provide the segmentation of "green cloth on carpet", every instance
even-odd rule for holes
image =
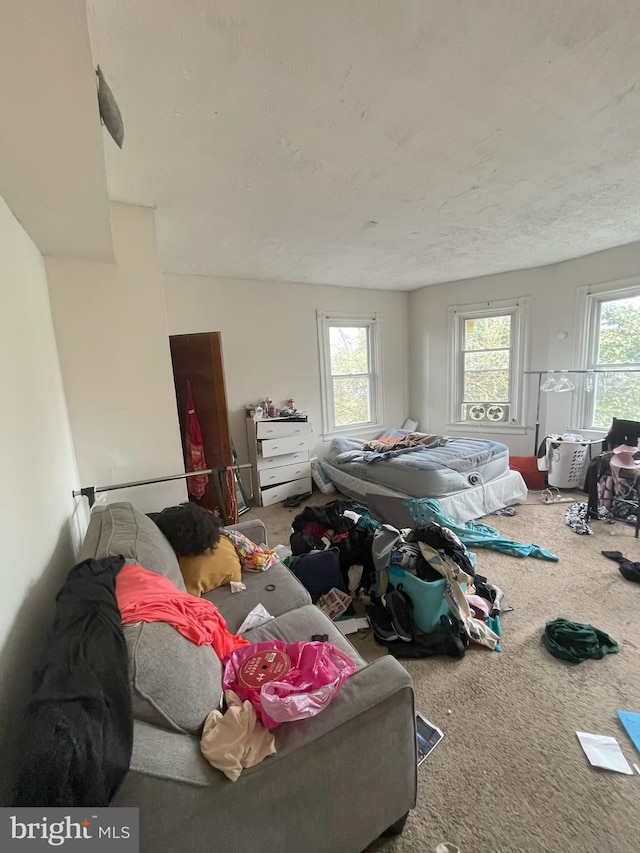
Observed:
[[[548,651],[556,657],[577,664],[589,658],[600,659],[610,653],[617,653],[619,649],[617,642],[604,632],[590,625],[575,622],[559,617],[546,623],[545,630],[542,640]]]

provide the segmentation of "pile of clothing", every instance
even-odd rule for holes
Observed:
[[[367,616],[373,628],[376,639],[397,657],[420,657],[442,654],[462,657],[470,641],[499,651],[500,624],[499,615],[503,598],[502,590],[474,570],[473,558],[455,533],[448,528],[432,522],[418,525],[413,529],[398,530],[390,525],[381,525],[374,535],[373,557],[376,568],[376,581],[371,590],[371,602],[367,609]],[[449,612],[441,616],[438,624],[428,633],[422,631],[413,618],[414,600],[404,589],[401,579],[406,572],[428,583],[445,580],[445,584],[432,591],[425,587],[424,595],[440,595],[441,587]]]
[[[337,551],[345,589],[352,593],[368,589],[376,575],[372,555],[373,534],[380,524],[370,516],[366,507],[350,501],[336,500],[321,506],[308,506],[293,519],[290,545],[293,557],[333,549]]]
[[[500,651],[500,615],[503,592],[474,570],[475,558],[452,529],[432,520],[401,530],[372,518],[367,507],[353,501],[335,500],[323,506],[307,506],[293,521],[290,542],[292,557],[286,562],[310,592],[314,601],[334,587],[364,601],[366,615],[377,641],[398,657],[422,657],[440,654],[462,657],[471,642]],[[414,601],[401,582],[405,572],[425,582],[444,581],[432,594],[444,597],[443,615],[430,632],[423,631],[413,618]]]

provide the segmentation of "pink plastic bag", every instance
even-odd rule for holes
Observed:
[[[314,716],[326,707],[345,681],[355,670],[355,664],[349,656],[334,645],[326,642],[301,642],[290,644],[275,640],[261,642],[238,648],[225,658],[225,669],[223,679],[223,690],[231,689],[243,700],[249,700],[254,708],[258,717],[266,728],[273,729],[282,723]]]

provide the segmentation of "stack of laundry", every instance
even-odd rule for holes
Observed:
[[[499,651],[500,626],[499,615],[503,598],[503,591],[475,571],[472,556],[453,531],[436,523],[418,524],[414,529],[399,530],[387,524],[379,526],[373,538],[373,557],[376,568],[376,580],[371,590],[371,603],[366,611],[377,640],[398,657],[420,657],[446,653],[460,658],[471,641]]]

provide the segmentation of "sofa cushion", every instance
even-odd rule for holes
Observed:
[[[210,712],[219,707],[222,694],[222,664],[210,645],[197,646],[189,641],[170,625],[164,622],[140,623],[123,627],[127,648],[134,718],[169,729],[199,734],[205,719]]]
[[[90,558],[98,559],[107,556],[122,554],[127,562],[137,563],[150,570],[169,578],[181,592],[186,590],[176,555],[169,543],[156,525],[145,515],[139,512],[129,502],[118,502],[94,508],[79,557],[79,561]]]
[[[241,565],[239,556],[233,543],[226,536],[221,536],[220,541],[214,549],[209,549],[203,554],[192,556],[179,556],[179,566],[188,592],[195,596],[199,596],[204,593],[235,581],[241,581]]]
[[[230,632],[235,634],[249,612],[260,602],[273,617],[310,603],[311,599],[307,591],[289,569],[281,563],[277,563],[264,572],[242,571],[242,580],[246,585],[246,590],[233,594],[229,586],[223,586],[204,594],[204,597],[218,607],[225,619]]]
[[[277,618],[247,632],[244,636],[251,644],[268,640],[277,640],[287,643],[292,643],[302,641],[311,641],[311,636],[319,634],[326,634],[329,642],[335,645],[352,658],[358,668],[366,666],[366,662],[350,642],[338,629],[334,623],[316,605],[306,605],[295,610],[281,615]]]

